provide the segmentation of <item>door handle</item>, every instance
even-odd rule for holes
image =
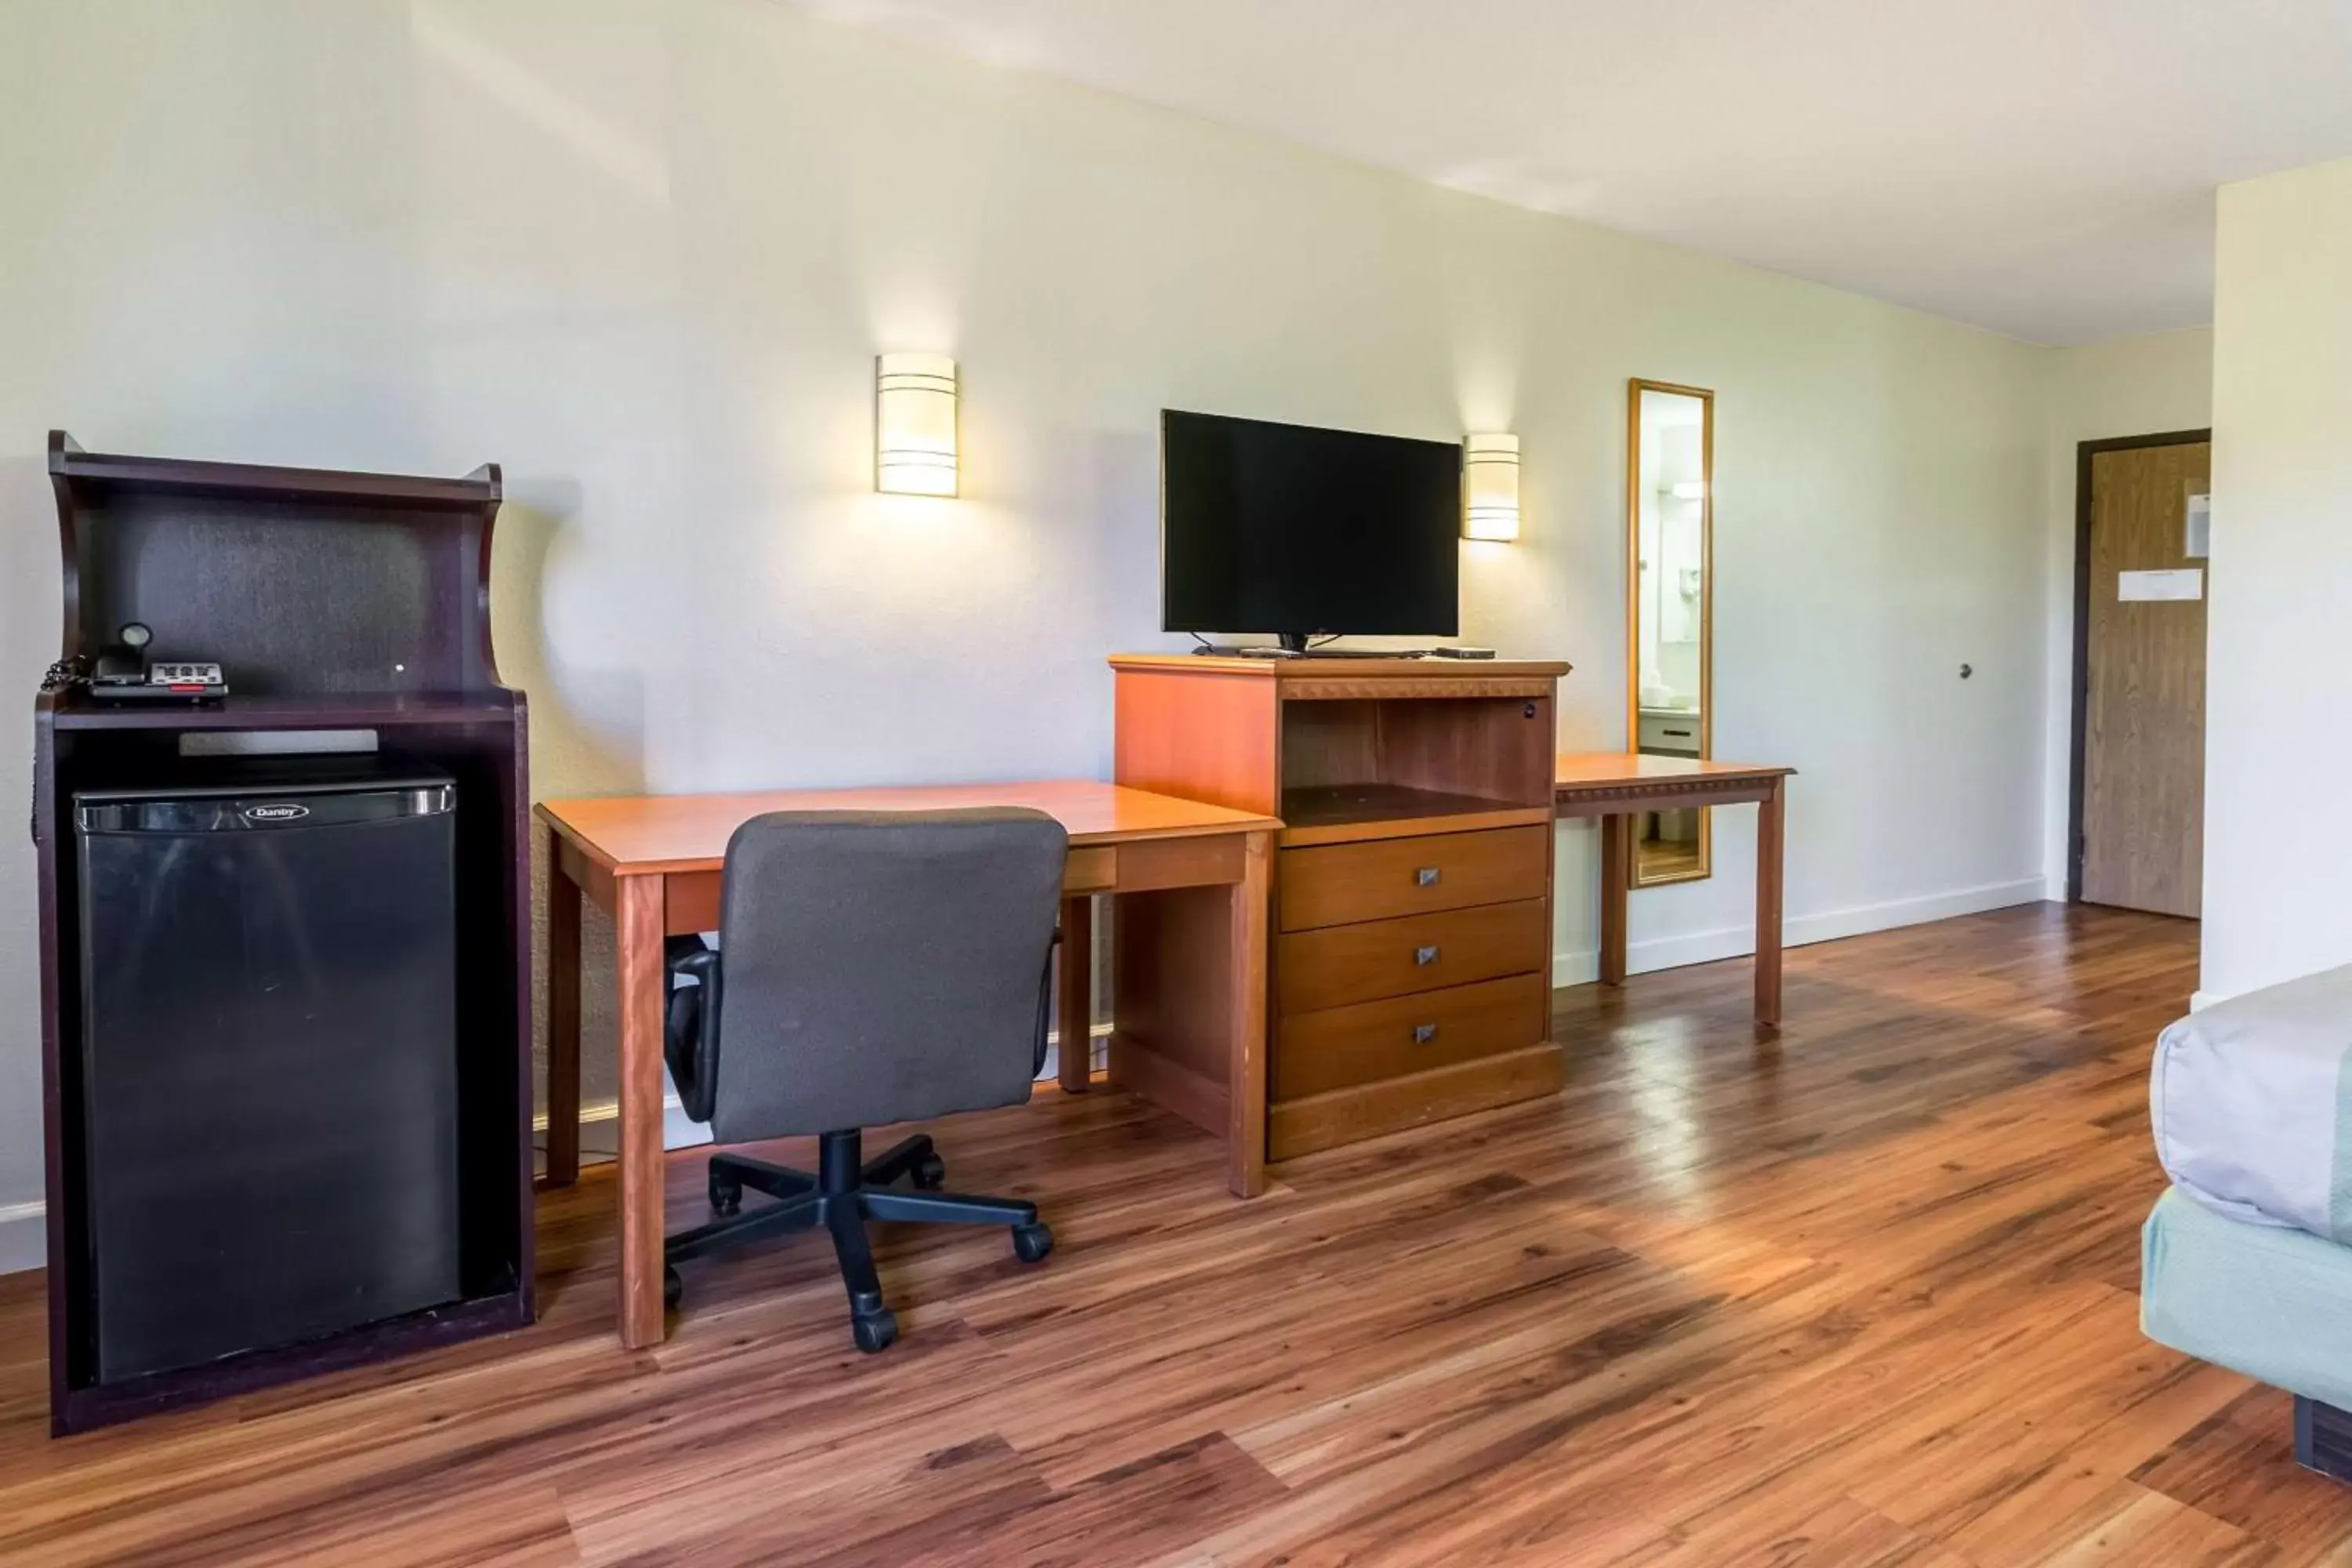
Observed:
[[[1440,953],[1439,946],[1433,944],[1418,946],[1414,952],[1414,962],[1417,966],[1425,966],[1436,961]]]
[[[1437,885],[1442,878],[1440,868],[1433,867],[1417,868],[1414,875],[1416,886],[1425,888]]]
[[[1412,1039],[1415,1044],[1423,1044],[1432,1042],[1438,1035],[1438,1026],[1433,1023],[1415,1025],[1412,1029]]]

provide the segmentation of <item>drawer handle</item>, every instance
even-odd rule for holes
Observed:
[[[1663,729],[1664,735],[1680,738],[1689,738],[1693,732],[1685,729]]]
[[[1414,962],[1417,966],[1426,966],[1435,962],[1439,958],[1440,951],[1438,944],[1418,946],[1414,952]]]
[[[1425,888],[1437,885],[1442,878],[1440,868],[1433,867],[1423,867],[1416,869],[1414,874],[1416,886]]]
[[[1412,1038],[1414,1044],[1424,1044],[1432,1041],[1437,1037],[1439,1026],[1433,1023],[1415,1025],[1412,1029]]]

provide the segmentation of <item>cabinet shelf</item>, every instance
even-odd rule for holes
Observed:
[[[53,712],[57,728],[69,731],[175,731],[290,729],[354,729],[507,721],[518,711],[513,692],[502,689],[469,692],[373,692],[229,696],[209,705],[161,703],[112,706],[78,697],[59,704]]]
[[[89,491],[218,497],[247,501],[351,503],[374,508],[397,508],[411,514],[436,510],[478,511],[499,500],[499,478],[489,465],[459,478],[394,475],[87,452],[59,433],[51,439],[51,473],[59,481]]]
[[[1541,823],[1549,819],[1549,807],[1525,805],[1476,795],[1380,783],[1360,783],[1290,789],[1284,794],[1279,813],[1285,825],[1281,844],[1290,847]]]

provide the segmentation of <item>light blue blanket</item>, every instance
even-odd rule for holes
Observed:
[[[2291,1228],[2244,1224],[2221,1215],[2175,1188],[2159,1199],[2143,1228],[2142,1331],[2159,1342],[2271,1384],[2343,1409],[2352,1409],[2352,1249]]]

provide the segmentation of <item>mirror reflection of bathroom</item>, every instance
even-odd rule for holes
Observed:
[[[1711,627],[1712,392],[1636,379],[1629,401],[1629,738],[1643,753],[1696,758],[1710,755],[1711,708],[1709,637]],[[1703,879],[1710,874],[1710,823],[1703,808],[1643,813],[1634,819],[1632,882],[1636,887]]]

